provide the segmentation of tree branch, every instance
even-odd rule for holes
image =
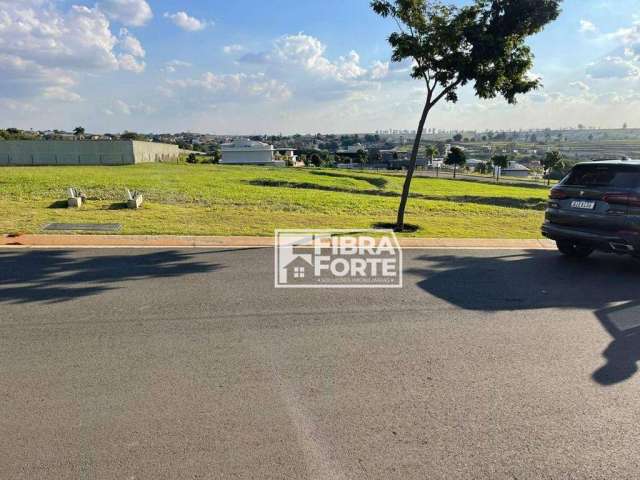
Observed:
[[[443,89],[433,100],[430,104],[430,108],[436,105],[443,97],[460,84],[462,80],[461,79],[457,79],[457,80]]]

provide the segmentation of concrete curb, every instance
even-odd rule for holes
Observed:
[[[261,237],[239,236],[230,237],[216,236],[181,236],[159,235],[82,235],[56,234],[50,235],[26,234],[17,236],[1,235],[0,240],[0,247],[7,248],[64,248],[68,247],[79,248],[239,248],[274,247],[274,237]],[[401,247],[408,249],[509,249],[546,250],[555,248],[554,242],[541,239],[470,239],[460,238],[456,239],[438,238],[399,238]]]

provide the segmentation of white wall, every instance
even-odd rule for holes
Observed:
[[[178,159],[179,151],[177,145],[173,145],[134,141],[62,141],[35,140],[31,141],[0,141],[0,165],[120,165]]]
[[[273,163],[273,151],[269,150],[259,150],[255,151],[238,149],[237,151],[229,149],[230,150],[222,150],[221,164],[268,164]]]

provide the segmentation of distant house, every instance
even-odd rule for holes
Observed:
[[[357,142],[356,144],[348,146],[346,150],[337,150],[336,153],[339,157],[348,158],[352,160],[356,160],[359,158],[360,152],[364,152],[365,155],[367,155],[368,151],[365,146]]]
[[[467,167],[471,170],[475,170],[477,166],[481,164],[482,163],[486,163],[483,161],[478,159],[472,158],[470,158],[466,160],[466,167]]]
[[[380,150],[381,160],[386,163],[389,163],[400,160],[407,160],[409,155],[405,152],[401,152],[394,150]]]
[[[222,156],[220,162],[222,164],[232,164],[239,165],[243,164],[250,165],[266,165],[285,166],[285,161],[276,160],[275,155],[276,151],[273,146],[262,142],[254,141],[247,139],[237,139],[229,143],[225,143],[221,145],[221,150]]]
[[[367,151],[366,147],[360,143],[355,143],[357,144],[349,145],[346,150],[339,150],[335,153],[342,155],[356,154],[360,151]]]
[[[510,161],[508,167],[501,170],[502,176],[506,176],[515,177],[525,178],[529,176],[530,172],[528,168],[523,165],[516,162]]]
[[[298,157],[295,152],[297,151],[292,148],[285,148],[275,147],[274,151],[277,153],[278,160],[283,160],[287,163],[291,164],[293,166],[299,166],[300,164],[304,165],[304,163],[298,161]]]

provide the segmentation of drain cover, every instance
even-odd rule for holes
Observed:
[[[46,225],[43,229],[47,231],[78,231],[101,232],[117,232],[122,228],[122,224],[79,224],[57,223],[51,223]]]

